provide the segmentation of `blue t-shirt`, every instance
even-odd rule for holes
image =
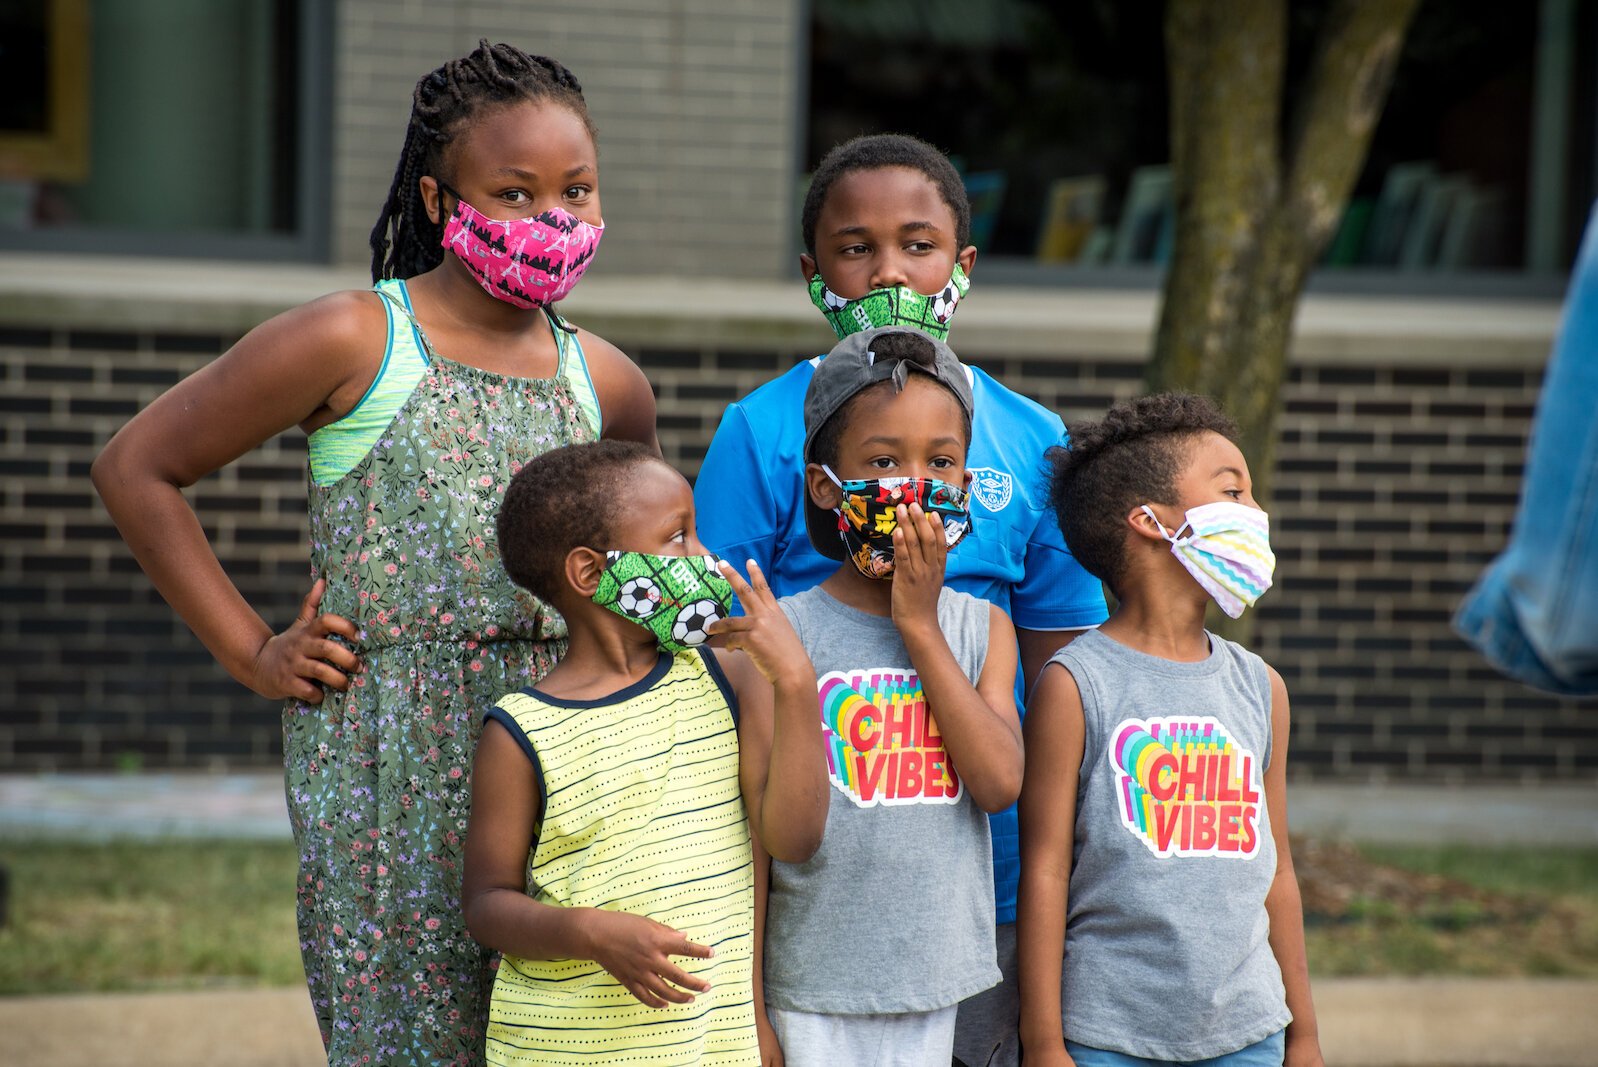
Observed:
[[[985,599],[1006,611],[1018,627],[1037,630],[1080,629],[1099,625],[1107,616],[1101,585],[1070,556],[1047,500],[1046,450],[1067,440],[1062,419],[1035,402],[1012,391],[979,369],[968,367],[973,387],[973,438],[966,465],[971,474],[972,530],[948,557],[945,586]],[[697,533],[702,543],[741,570],[753,558],[765,573],[776,596],[787,597],[820,584],[839,567],[811,546],[804,522],[803,401],[818,358],[801,363],[727,408],[703,463],[695,488]],[[1017,821],[1014,806],[991,816],[998,922],[1014,922],[1019,863]],[[1017,676],[1017,704],[1021,704],[1022,680]]]

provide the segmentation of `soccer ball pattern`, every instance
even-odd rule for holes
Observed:
[[[650,578],[641,576],[629,579],[621,586],[617,598],[617,605],[626,616],[640,620],[648,618],[658,610],[662,598],[657,586]]]
[[[713,620],[724,617],[733,595],[729,582],[716,570],[720,561],[714,555],[671,557],[613,550],[607,554],[607,565],[593,596],[594,602],[653,632],[663,649],[679,653],[708,640],[706,629]]]
[[[934,296],[931,301],[931,312],[938,322],[947,323],[952,317],[961,296],[952,281],[939,293]]]
[[[723,617],[720,606],[712,599],[701,599],[685,605],[678,613],[672,632],[673,638],[685,645],[694,646],[703,644],[709,637],[706,629],[711,622]]]

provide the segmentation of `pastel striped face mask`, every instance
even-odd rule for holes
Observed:
[[[1219,501],[1187,510],[1184,524],[1173,533],[1164,527],[1147,504],[1142,507],[1171,545],[1172,552],[1229,617],[1236,619],[1271,586],[1275,557],[1269,545],[1269,519],[1265,511],[1233,501]]]

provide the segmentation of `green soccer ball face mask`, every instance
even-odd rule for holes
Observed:
[[[939,340],[946,340],[952,318],[960,300],[969,290],[970,282],[961,266],[956,262],[949,282],[937,294],[925,295],[903,285],[872,290],[858,299],[846,299],[832,292],[818,273],[812,277],[808,287],[812,302],[824,315],[840,340],[856,332],[887,326],[906,326],[916,328]]]
[[[708,638],[707,626],[729,614],[732,601],[732,587],[719,570],[720,559],[714,555],[662,556],[636,551],[607,551],[607,565],[592,599],[595,603],[653,632],[660,647],[675,654],[703,644]]]

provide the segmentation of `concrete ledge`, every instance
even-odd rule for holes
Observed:
[[[1324,979],[1314,984],[1325,1060],[1340,1067],[1580,1067],[1598,1065],[1598,981],[1444,979],[1394,980]],[[222,1061],[240,1067],[296,1067],[323,1062],[323,1053],[305,992],[299,988],[266,990],[0,998],[0,1063],[65,1067],[206,1067]]]
[[[274,314],[329,292],[368,286],[367,275],[357,268],[151,259],[88,260],[65,255],[10,254],[0,257],[0,323],[85,329],[186,331],[240,334]],[[1542,366],[1560,317],[1556,301],[1534,300],[1310,295],[1301,304],[1294,356],[1319,362],[1419,366]],[[633,350],[645,345],[825,351],[832,338],[797,281],[609,275],[600,269],[562,307],[580,324]],[[983,285],[978,283],[959,315],[960,350],[1007,356],[1142,361],[1150,351],[1159,298],[1158,292]]]
[[[1475,784],[1471,786],[1290,782],[1287,792],[1291,832],[1323,840],[1346,840],[1371,844],[1426,845],[1466,844],[1474,846],[1528,846],[1598,848],[1598,781],[1528,786]]]

